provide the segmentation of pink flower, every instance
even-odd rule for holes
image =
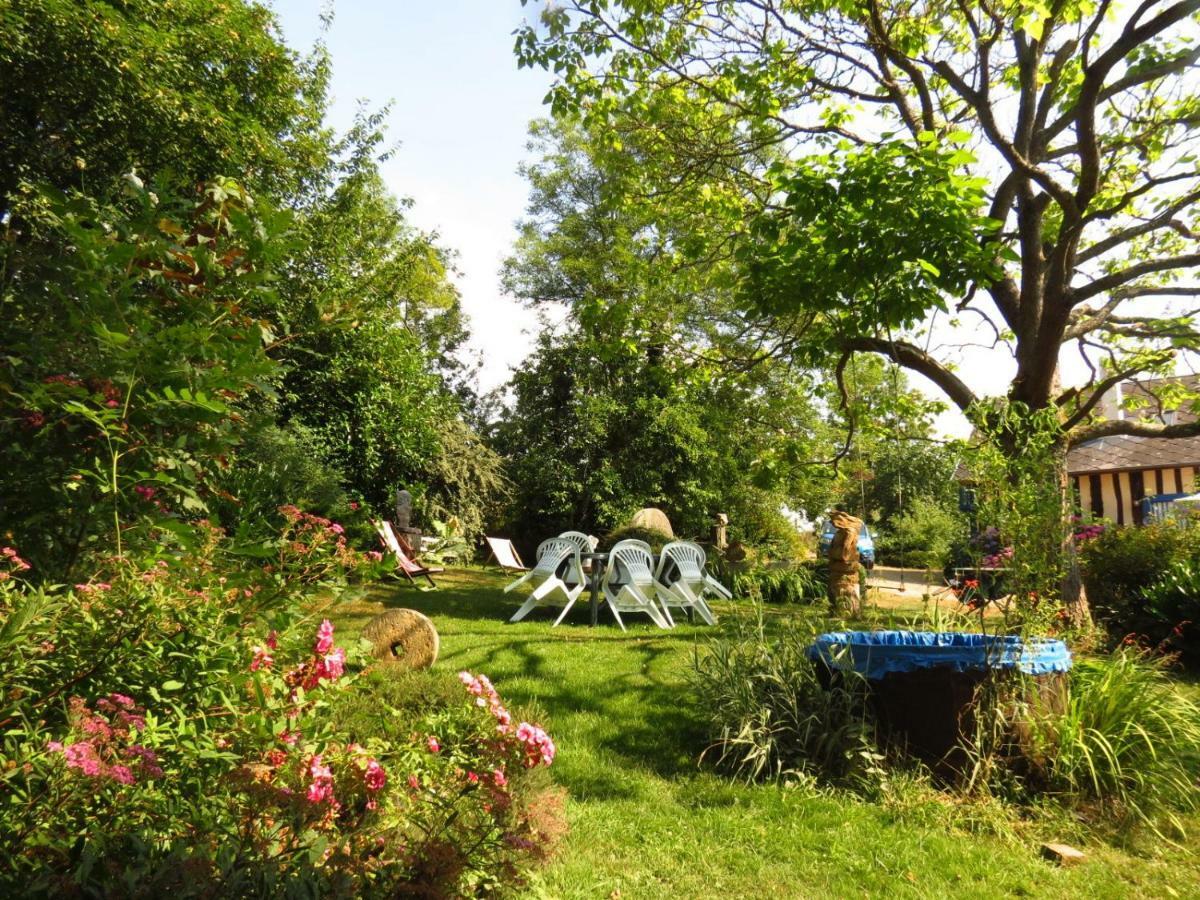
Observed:
[[[268,635],[265,642],[267,647],[272,650],[277,649],[278,636],[276,630],[271,630]]]
[[[382,789],[386,784],[387,778],[385,770],[382,767],[375,759],[370,759],[367,764],[364,776],[364,782],[368,791],[376,792]]]
[[[329,526],[329,530],[334,533],[340,535],[344,534],[344,527],[337,523],[333,523]]]
[[[469,783],[474,784],[479,783],[479,778],[478,774],[472,771],[467,771],[467,779]]]
[[[381,551],[370,550],[372,551],[367,551],[366,556],[374,562],[380,562],[383,557]]]
[[[440,750],[440,745],[435,736],[429,736],[426,743],[429,752],[437,754]]]
[[[336,680],[341,677],[344,672],[345,653],[342,648],[337,648],[332,652],[325,656],[322,661],[325,677],[331,680]]]
[[[157,492],[154,488],[142,485],[134,486],[134,491],[144,500],[148,501],[152,499]]]
[[[322,755],[318,754],[311,759],[309,769],[312,780],[306,795],[311,803],[333,802],[333,785],[331,768],[323,764]]]
[[[132,772],[128,767],[121,765],[115,765],[110,768],[109,773],[112,778],[120,783],[128,785],[134,783],[134,778]]]
[[[106,774],[106,768],[98,756],[94,746],[87,740],[66,746],[63,751],[68,767],[78,769],[90,777],[99,777]]]
[[[315,653],[322,655],[328,653],[333,645],[333,636],[334,628],[331,622],[327,619],[322,621],[317,632],[317,640],[314,649]]]
[[[251,672],[257,671],[261,668],[270,668],[274,661],[273,657],[268,650],[260,646],[254,646],[253,651],[254,655],[249,667]]]
[[[497,787],[503,787],[507,785],[507,779],[502,769],[493,769],[492,776],[494,782]]]
[[[279,740],[286,745],[291,746],[295,746],[301,736],[299,731],[292,731],[284,730],[279,736]]]
[[[414,791],[420,789],[420,784],[419,780],[415,774],[410,774],[408,778],[408,783],[410,788]]]
[[[351,501],[349,504],[349,508],[353,511],[357,511],[360,507],[359,503],[355,501]]]

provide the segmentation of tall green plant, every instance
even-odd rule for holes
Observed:
[[[263,348],[272,335],[254,311],[271,304],[271,268],[285,220],[232,182],[216,180],[191,200],[157,195],[130,177],[126,200],[110,205],[47,189],[25,195],[0,244],[0,293],[8,352],[0,362],[4,385],[0,408],[12,436],[0,448],[0,490],[7,499],[0,512],[0,530],[15,533],[43,577],[62,577],[84,551],[95,545],[113,546],[120,554],[126,529],[142,519],[203,514],[216,470],[225,465],[244,431],[240,404],[258,403],[271,392],[277,369]]]

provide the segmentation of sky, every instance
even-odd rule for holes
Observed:
[[[440,243],[457,252],[458,284],[472,330],[472,348],[482,352],[481,389],[487,390],[504,383],[531,348],[538,323],[536,315],[500,291],[499,269],[516,236],[515,224],[525,209],[529,191],[516,169],[525,156],[528,122],[545,114],[541,102],[552,81],[544,71],[517,70],[511,33],[524,19],[520,0],[341,0],[335,4],[332,28],[322,33],[320,15],[325,0],[273,0],[286,40],[294,48],[304,51],[323,38],[332,58],[330,125],[344,130],[353,120],[361,99],[373,110],[391,104],[387,134],[400,147],[382,167],[382,175],[393,194],[414,200],[408,219],[417,227],[440,234]]]

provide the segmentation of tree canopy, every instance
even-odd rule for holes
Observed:
[[[926,351],[919,324],[938,312],[1010,349],[1017,365],[1006,399],[1034,410],[1053,407],[1070,441],[1117,433],[1174,436],[1196,433],[1200,425],[1093,420],[1096,403],[1109,386],[1140,372],[1168,370],[1180,349],[1195,349],[1197,336],[1183,299],[1200,295],[1188,272],[1199,263],[1196,202],[1200,197],[1196,144],[1197,0],[1139,3],[1126,9],[1103,3],[912,3],[670,2],[662,0],[549,3],[516,37],[521,64],[545,66],[559,75],[548,99],[555,113],[609,130],[611,152],[637,154],[641,193],[687,211],[703,200],[704,246],[743,260],[739,278],[749,304],[769,310],[785,323],[778,348],[881,353],[931,379],[964,411],[979,399],[946,361]],[[1059,356],[1069,344],[1083,353],[1094,374],[1085,388],[1061,389]]]

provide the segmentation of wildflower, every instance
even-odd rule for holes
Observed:
[[[134,486],[134,491],[144,500],[148,501],[152,499],[157,492],[154,488],[142,485]]]
[[[349,504],[349,508],[353,511],[357,511],[360,507],[359,503],[355,501],[351,501]]]
[[[333,523],[329,526],[329,530],[334,533],[340,535],[344,534],[344,527],[337,523]]]
[[[274,661],[273,657],[266,648],[260,646],[256,646],[252,649],[254,655],[249,667],[251,672],[257,671],[261,668],[270,668]]]
[[[408,783],[410,788],[414,791],[420,789],[420,784],[419,780],[415,774],[410,774],[408,778]]]
[[[492,777],[494,784],[498,787],[503,787],[507,785],[507,779],[502,769],[497,768],[492,771]]]
[[[382,554],[380,551],[370,550],[372,551],[367,551],[366,556],[374,562],[380,562],[382,559]]]
[[[328,766],[324,765],[322,755],[318,754],[311,759],[309,769],[312,781],[308,789],[307,796],[311,803],[334,802],[332,772]]]
[[[315,653],[322,655],[328,653],[331,649],[333,645],[333,635],[334,629],[332,623],[327,619],[322,621],[317,632],[317,640],[314,649]]]
[[[272,650],[277,649],[278,635],[276,630],[271,630],[268,635],[265,642],[267,647]]]
[[[430,752],[435,754],[440,752],[440,745],[435,737],[431,735],[427,738],[426,744],[429,751]]]
[[[120,783],[128,785],[134,783],[134,778],[132,772],[127,766],[121,765],[113,765],[109,771],[109,776]]]
[[[321,666],[324,676],[330,680],[336,680],[341,677],[344,672],[345,654],[343,648],[337,648],[332,652],[325,656],[321,661]]]
[[[367,764],[364,775],[364,782],[368,791],[377,792],[382,789],[386,784],[387,778],[386,773],[382,766],[374,759],[370,759]]]
[[[478,774],[472,771],[467,771],[467,781],[472,784],[476,784],[479,782],[479,778]]]

